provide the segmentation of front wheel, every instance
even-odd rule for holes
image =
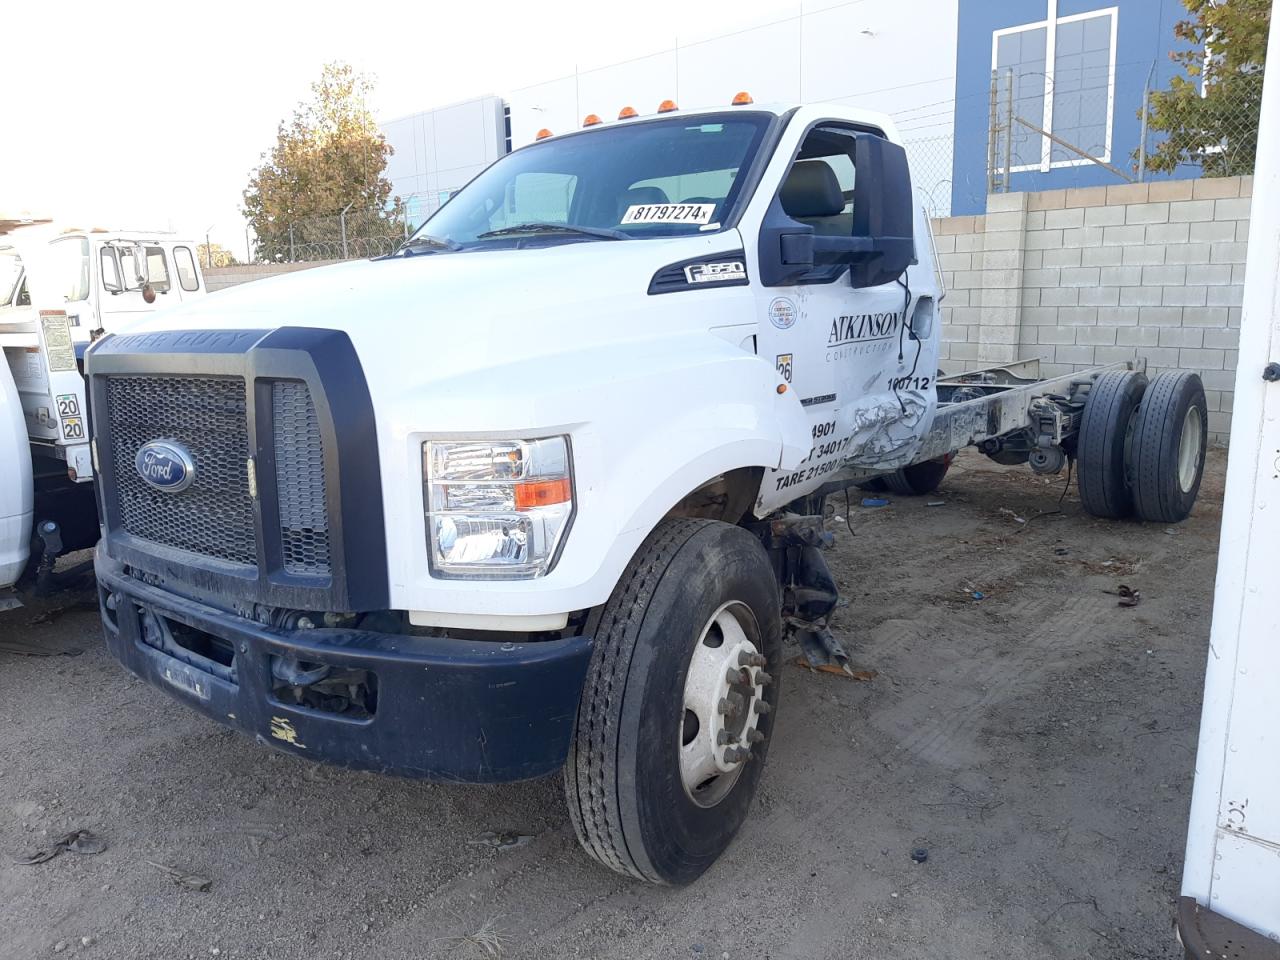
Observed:
[[[619,873],[655,883],[678,885],[695,880],[721,855],[745,820],[767,753],[779,686],[763,668],[781,663],[781,633],[778,588],[768,556],[757,539],[739,527],[711,520],[681,519],[663,522],[644,543],[596,619],[594,648],[565,772],[566,797],[577,836],[589,855]]]

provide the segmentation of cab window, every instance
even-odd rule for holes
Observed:
[[[65,300],[70,302],[87,300],[90,294],[89,275],[89,262],[90,246],[87,238],[70,238],[56,241],[51,246],[53,274],[56,281],[56,289],[61,292]]]
[[[192,252],[188,247],[178,246],[173,249],[173,255],[175,270],[178,276],[180,286],[183,291],[192,292],[199,290],[199,279]]]
[[[779,198],[784,210],[791,218],[813,226],[815,234],[831,236],[851,236],[853,227],[853,193],[855,177],[854,159],[855,137],[853,131],[831,126],[819,126],[807,134],[780,191]]]
[[[110,293],[120,293],[123,289],[119,265],[116,256],[115,250],[109,247],[103,247],[100,251],[100,273],[102,286],[104,290]]]
[[[162,247],[156,246],[147,246],[145,250],[148,279],[156,293],[167,293],[171,287],[166,258]]]

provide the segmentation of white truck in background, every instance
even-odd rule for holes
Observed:
[[[5,362],[0,365],[0,592],[21,581],[47,587],[58,554],[91,547],[97,540],[98,526],[92,482],[94,476],[82,365],[83,352],[92,340],[106,332],[120,330],[167,305],[190,300],[206,293],[194,243],[155,231],[115,231],[62,228],[46,220],[0,216],[0,342]]]
[[[1041,381],[1034,361],[940,378],[936,373],[943,288],[926,215],[913,196],[906,154],[890,117],[840,105],[758,106],[742,93],[730,107],[599,120],[504,155],[447,201],[395,255],[263,280],[162,314],[95,343],[86,354],[104,525],[95,566],[107,645],[126,668],[211,718],[303,758],[453,783],[510,781],[563,772],[567,806],[582,846],[605,867],[651,883],[686,884],[714,863],[745,820],[771,741],[784,634],[815,659],[844,657],[826,622],[838,595],[823,558],[828,493],[881,478],[896,490],[925,493],[938,484],[952,452],[973,444],[995,459],[1054,474],[1074,458],[1085,508],[1095,515],[1178,522],[1196,502],[1206,447],[1205,393],[1194,374],[1161,374],[1148,382],[1139,360]]]

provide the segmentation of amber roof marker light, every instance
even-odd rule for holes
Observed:
[[[582,127],[588,127],[602,124],[601,118],[595,114],[588,114],[584,119]]]
[[[657,113],[664,113],[676,111],[678,109],[674,100],[666,99],[660,103],[657,109]]]
[[[618,115],[619,120],[635,118],[639,115],[634,108],[630,106],[624,106],[620,111]]]
[[[537,133],[535,137],[536,140],[542,140],[553,136],[552,131],[546,128],[542,128]]]
[[[732,98],[731,105],[736,106],[753,104],[753,99],[749,93],[745,91],[740,91]]]

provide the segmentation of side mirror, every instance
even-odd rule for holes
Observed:
[[[800,282],[818,267],[848,264],[852,286],[859,288],[887,283],[899,277],[914,260],[914,213],[909,168],[904,148],[873,134],[858,134],[855,143],[855,177],[851,236],[816,234],[812,226],[789,217],[775,194],[760,230],[760,279],[766,287]]]
[[[856,138],[853,210],[853,238],[871,240],[870,250],[851,263],[851,282],[854,287],[872,286],[890,282],[899,277],[915,259],[913,195],[908,161],[903,147],[876,136],[861,135]]]

